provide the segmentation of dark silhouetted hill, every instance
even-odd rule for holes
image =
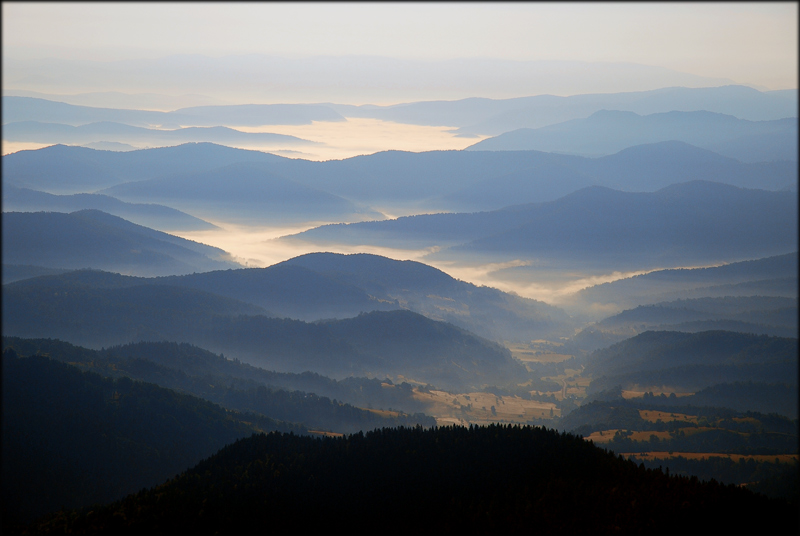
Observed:
[[[115,380],[40,356],[22,357],[10,348],[3,351],[2,460],[4,532],[16,522],[26,522],[37,516],[63,508],[78,508],[119,499],[125,495],[158,484],[212,454],[225,445],[259,430],[303,430],[263,418],[256,425],[243,414],[233,413],[204,400],[124,377]]]
[[[385,429],[341,438],[315,439],[282,434],[259,435],[239,441],[154,490],[147,490],[87,514],[62,513],[40,521],[30,529],[36,532],[137,532],[248,533],[275,531],[282,533],[514,533],[535,530],[547,533],[682,532],[688,527],[699,532],[724,534],[740,532],[789,533],[797,526],[796,514],[788,504],[760,496],[740,487],[669,476],[622,459],[574,436],[540,428],[493,425],[466,429],[457,427]],[[314,505],[314,515],[307,515],[309,505]]]

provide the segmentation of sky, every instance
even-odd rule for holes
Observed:
[[[772,89],[798,88],[798,2],[627,3],[456,3],[253,3],[140,3],[2,2],[3,56],[22,59],[50,57],[74,59],[111,60],[160,57],[172,54],[200,54],[214,57],[248,54],[263,54],[291,58],[321,56],[368,55],[419,60],[438,60],[458,58],[484,58],[514,60],[568,60],[640,63]]]

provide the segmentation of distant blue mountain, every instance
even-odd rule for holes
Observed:
[[[585,288],[576,294],[576,302],[586,304],[596,303],[613,304],[620,310],[647,304],[680,299],[690,299],[703,297],[764,296],[798,297],[798,254],[796,250],[786,254],[737,262],[704,268],[688,268],[659,270]]]
[[[189,143],[174,147],[166,147],[126,152],[101,151],[80,147],[57,145],[33,151],[21,151],[1,157],[3,183],[54,193],[75,193],[90,192],[118,184],[179,173],[198,172],[240,162],[274,162],[286,159],[282,157],[258,151],[238,149],[207,143]]]
[[[160,203],[210,218],[246,224],[258,221],[286,222],[324,220],[355,221],[384,217],[380,213],[364,208],[339,196],[301,184],[274,173],[268,164],[247,162],[232,164],[199,172],[181,173],[143,181],[130,182],[110,187],[101,192],[132,202]]]
[[[731,116],[703,111],[687,112],[674,111],[641,116],[633,112],[601,110],[584,119],[576,119],[536,129],[518,129],[471,145],[467,150],[506,151],[533,150],[591,156],[609,155],[633,146],[668,141],[682,141],[745,162],[781,160],[798,161],[798,119],[794,118],[766,121],[747,121]]]
[[[137,204],[127,203],[106,195],[94,194],[55,195],[5,184],[2,193],[3,210],[7,212],[73,212],[86,209],[100,210],[143,226],[165,231],[205,230],[218,229],[215,225],[172,208],[154,204]]]
[[[143,127],[160,126],[164,128],[176,128],[180,125],[185,126],[254,126],[286,124],[290,125],[309,124],[313,121],[343,121],[344,118],[328,106],[309,104],[270,104],[190,107],[170,112],[105,108],[73,105],[44,99],[29,97],[3,96],[2,119],[4,125],[15,122],[32,121],[51,123],[59,123],[76,126],[99,122],[114,122]]]
[[[580,94],[564,97],[545,95],[524,98],[519,105],[478,122],[459,128],[456,132],[463,134],[497,135],[521,128],[538,128],[574,119],[585,118],[600,110],[614,110],[629,111],[644,115],[674,111],[705,111],[729,115],[751,121],[764,121],[798,117],[798,89],[762,92],[746,86],[728,85],[729,86],[692,88],[684,87],[667,87],[649,91],[597,94]]]
[[[429,256],[433,259],[491,256],[495,262],[499,259],[559,260],[617,269],[634,269],[705,262],[723,262],[785,253],[797,249],[797,201],[795,193],[745,189],[706,181],[693,181],[667,187],[653,193],[622,192],[599,186],[588,187],[553,201],[513,206],[494,211],[463,214],[429,214],[376,222],[323,226],[285,238],[316,243],[365,244],[396,247],[449,247]]]
[[[97,210],[82,210],[68,214],[55,212],[4,212],[2,216],[2,251],[4,263],[66,269],[90,268],[140,276],[158,276],[189,273],[238,267],[223,250],[150,229]]]
[[[153,145],[169,143],[204,142],[224,144],[240,144],[255,145],[264,144],[281,145],[285,144],[298,145],[318,143],[287,135],[268,133],[249,133],[221,126],[207,127],[191,127],[168,130],[151,129],[112,122],[100,122],[77,126],[54,123],[46,123],[31,121],[3,124],[3,140],[20,142],[85,144],[99,141],[125,143],[135,143]]]
[[[3,183],[53,193],[93,192],[122,184],[149,180],[151,185],[167,177],[211,172],[233,164],[257,164],[266,176],[347,200],[361,206],[401,206],[404,210],[468,212],[494,210],[513,204],[552,201],[586,186],[601,185],[627,191],[654,191],[672,184],[694,180],[707,180],[748,188],[797,191],[798,162],[743,163],[681,142],[672,141],[629,148],[599,159],[532,151],[432,151],[419,153],[390,151],[340,160],[317,162],[286,158],[260,152],[234,149],[212,144],[186,144],[174,147],[124,152],[95,151],[78,147],[55,146],[34,151],[22,151],[2,157]],[[129,188],[139,191],[136,198],[123,198],[127,201],[169,204],[162,198],[145,196],[143,185]],[[274,200],[268,193],[245,199],[250,205],[262,198],[267,204]],[[189,207],[174,207],[192,213]],[[218,199],[213,197],[205,201],[212,203]],[[190,197],[200,194],[186,191]],[[355,221],[356,217],[338,221]]]
[[[629,111],[642,115],[675,111],[706,111],[730,115],[752,121],[772,120],[798,117],[798,90],[761,91],[745,86],[730,85],[718,87],[667,87],[655,90],[614,93],[584,93],[563,97],[550,94],[504,99],[470,98],[451,101],[427,101],[382,106],[368,105],[356,106],[331,104],[331,107],[348,117],[369,117],[396,122],[435,126],[446,125],[458,127],[455,132],[461,136],[497,135],[521,128],[538,128],[574,119],[585,118],[602,109]]]

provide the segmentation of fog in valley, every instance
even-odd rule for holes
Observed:
[[[2,155],[2,533],[528,533],[697,533],[796,534],[798,506],[798,3],[52,3],[2,2]]]

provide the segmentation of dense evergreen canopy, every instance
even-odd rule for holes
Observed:
[[[88,513],[62,512],[38,523],[33,530],[49,533],[236,533],[591,533],[788,533],[797,530],[796,513],[784,502],[771,500],[738,487],[668,475],[625,461],[575,436],[541,428],[493,425],[485,427],[397,428],[323,439],[276,433],[243,438],[165,484]]]

